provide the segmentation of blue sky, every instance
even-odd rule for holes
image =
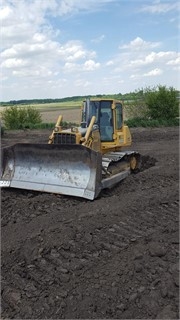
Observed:
[[[1,45],[0,50],[0,76],[1,82],[0,101],[5,101],[23,99],[61,98],[79,95],[126,93],[148,87],[160,85],[172,86],[180,90],[179,75],[180,58],[179,51],[179,37],[180,33],[179,18],[179,9],[178,1],[166,0],[0,0]]]

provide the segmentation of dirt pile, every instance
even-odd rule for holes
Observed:
[[[178,229],[179,206],[178,149],[178,128],[166,128],[162,129],[132,129],[134,140],[132,148],[143,155],[143,170],[135,175],[131,175],[110,191],[104,190],[99,198],[94,201],[57,195],[12,189],[3,189],[1,194],[2,266],[1,272],[2,276],[1,288],[2,292],[2,319],[103,319],[178,319],[179,284],[178,261],[179,234]],[[24,137],[22,133],[5,135],[2,141],[2,145],[8,145],[18,141],[29,142],[34,141],[47,142],[48,132],[28,132]]]

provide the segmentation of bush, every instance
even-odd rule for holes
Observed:
[[[150,88],[145,89],[144,95],[146,106],[147,104],[148,110],[148,114],[151,119],[166,119],[164,120],[173,119],[177,117],[178,117],[179,111],[179,103],[177,97],[177,92],[174,88],[170,87],[171,88],[166,88],[166,86],[160,86],[160,84],[157,88],[149,89]]]
[[[147,105],[146,105],[144,100],[142,98],[141,100],[137,99],[130,102],[126,102],[124,105],[124,117],[125,119],[142,118],[146,118],[148,114],[148,110]]]
[[[55,123],[39,123],[34,125],[30,128],[35,129],[52,129],[52,131],[55,127]],[[62,129],[67,129],[72,127],[76,127],[79,126],[77,123],[71,122],[62,121],[61,125]]]
[[[129,119],[125,121],[125,124],[129,127],[164,127],[175,126],[179,126],[179,120],[178,118],[172,119],[150,119],[140,118],[136,117],[138,118]]]
[[[12,107],[8,107],[3,111],[1,113],[2,119],[6,128],[9,129],[19,129],[32,128],[34,125],[39,124],[42,122],[40,112],[36,109],[29,106],[27,107],[22,107],[20,108],[16,106],[10,106]]]
[[[33,124],[32,129],[54,129],[55,124],[53,123],[38,123],[34,125]]]

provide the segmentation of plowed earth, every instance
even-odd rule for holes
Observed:
[[[2,319],[154,319],[179,319],[178,307],[179,303],[179,276],[178,269],[179,225],[178,221],[179,215],[179,178],[178,174],[179,154],[179,131],[177,127],[157,129],[131,129],[134,141],[131,149],[140,152],[143,156],[143,170],[136,175],[132,174],[113,189],[103,191],[98,199],[92,201],[59,195],[12,189],[2,189],[1,196],[1,230],[2,280],[1,284],[2,294]],[[47,142],[50,132],[46,131],[7,132],[2,140],[2,146],[9,145],[18,142]]]

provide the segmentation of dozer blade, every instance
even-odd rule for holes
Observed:
[[[101,154],[83,146],[79,145],[38,144],[16,144],[12,146],[3,148],[1,154],[1,168],[0,187],[8,187],[32,190],[69,195],[86,198],[92,200],[97,197],[101,190],[102,168],[102,159]]]

